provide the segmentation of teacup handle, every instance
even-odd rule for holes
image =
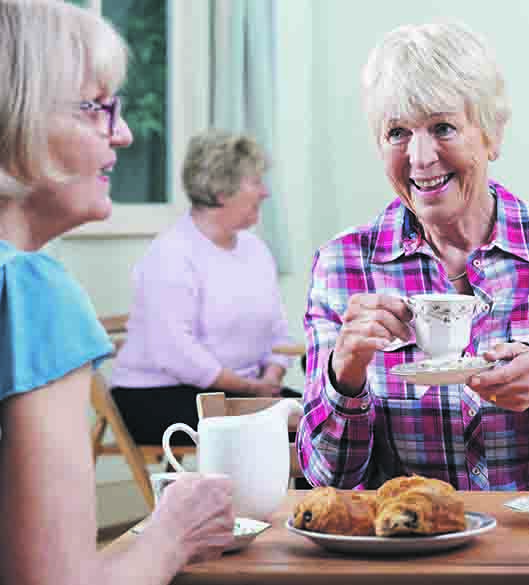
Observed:
[[[182,472],[186,471],[173,455],[170,445],[170,439],[173,433],[177,431],[182,431],[188,435],[198,447],[199,439],[198,432],[194,431],[190,426],[184,423],[176,423],[169,426],[165,431],[162,438],[162,446],[168,460],[176,471]]]
[[[484,312],[488,312],[490,308],[489,304],[480,300],[476,305],[474,311],[474,315]]]

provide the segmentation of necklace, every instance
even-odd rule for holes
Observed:
[[[457,275],[452,277],[448,276],[448,280],[451,282],[453,282],[467,276],[466,270],[461,273]]]

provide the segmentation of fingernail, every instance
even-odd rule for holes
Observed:
[[[480,377],[478,376],[472,376],[470,380],[470,385],[475,386],[479,385],[480,383]]]

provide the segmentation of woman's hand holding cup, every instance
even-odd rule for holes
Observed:
[[[407,323],[412,319],[412,313],[400,297],[382,294],[361,293],[352,295],[349,300],[347,308],[342,318],[342,326],[334,350],[332,360],[332,368],[341,392],[354,395],[360,392],[365,382],[367,366],[371,360],[375,351],[382,350],[396,338],[408,340],[411,334],[410,329]]]
[[[151,524],[159,523],[164,526],[167,536],[174,544],[174,554],[181,567],[188,563],[217,558],[234,540],[233,529],[235,520],[232,504],[232,482],[227,476],[211,474],[205,475],[190,472],[171,474],[175,477],[166,486],[158,497],[156,507],[152,515]]]

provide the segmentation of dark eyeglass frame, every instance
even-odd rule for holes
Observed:
[[[87,101],[82,101],[79,106],[82,111],[95,112],[105,111],[108,115],[108,126],[109,136],[112,137],[116,134],[116,129],[121,113],[121,100],[119,96],[113,96],[110,102],[106,104],[91,100]]]

